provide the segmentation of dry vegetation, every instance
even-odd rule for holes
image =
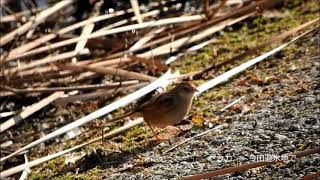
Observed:
[[[320,127],[319,58],[319,6],[316,0],[300,1],[263,0],[249,1],[215,0],[191,1],[180,0],[156,1],[138,1],[68,0],[14,1],[1,1],[0,36],[0,130],[1,156],[0,177],[43,179],[190,179],[208,178],[220,175],[224,178],[309,178],[319,175],[320,159],[316,155],[320,150],[319,131]],[[185,131],[173,135],[170,129],[159,130],[159,134],[168,139],[162,142],[157,141],[141,119],[127,122],[107,123],[113,117],[131,110],[137,105],[149,99],[156,89],[160,91],[173,82],[181,80],[192,80],[199,88],[192,110],[184,123],[178,126]],[[255,161],[251,158],[265,155],[288,156],[296,158]],[[254,57],[262,57],[259,61]]]

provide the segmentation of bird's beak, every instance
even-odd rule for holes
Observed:
[[[193,85],[192,88],[195,92],[199,92],[199,91],[195,85]]]

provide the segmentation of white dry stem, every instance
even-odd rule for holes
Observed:
[[[43,11],[31,18],[30,17],[31,20],[20,27],[14,30],[0,38],[0,47],[3,46],[14,39],[17,36],[19,36],[23,34],[33,28],[44,22],[46,19],[48,17],[54,13],[66,7],[74,2],[74,0],[64,0],[57,3],[53,6]]]
[[[185,44],[190,44],[194,42],[198,41],[211,35],[223,29],[227,26],[229,26],[241,21],[253,15],[253,13],[250,13],[235,19],[229,19],[222,22],[206,29],[194,35],[188,37],[184,37],[161,46],[141,54],[136,55],[142,57],[149,57],[162,55],[177,51],[178,51],[180,47],[187,45]]]
[[[139,4],[137,0],[130,0],[131,5],[134,12],[135,16],[136,17],[139,24],[143,22],[143,19],[140,12]]]
[[[244,63],[224,73],[207,82],[202,84],[198,87],[197,86],[198,92],[195,93],[195,96],[197,96],[211,88],[216,86],[217,85],[227,81],[231,78],[247,69],[252,66],[264,60],[268,57],[278,52],[290,44],[294,42],[311,31],[311,30],[308,31],[296,37],[290,41],[281,45],[282,46],[277,47],[270,51],[259,56]]]
[[[34,113],[38,111],[44,107],[48,105],[63,95],[64,93],[60,91],[58,91],[43,99],[42,100],[27,107],[20,113],[11,118],[0,125],[0,133],[1,133],[6,130],[28,117]]]
[[[77,120],[58,129],[23,147],[14,152],[7,156],[0,158],[0,162],[6,161],[5,160],[33,147],[48,140],[58,136],[67,132],[75,128],[85,124],[94,120],[95,119],[107,114],[121,107],[125,106],[130,103],[143,96],[161,86],[170,82],[169,78],[171,78],[178,75],[176,74],[172,74],[170,70],[168,70],[164,75],[156,80],[150,84],[124,97],[108,105]]]
[[[193,21],[197,21],[205,19],[205,15],[195,15],[191,16],[187,16],[170,18],[158,20],[153,20],[148,22],[144,22],[140,24],[135,24],[116,28],[104,31],[95,32],[85,37],[78,37],[62,41],[55,43],[50,44],[50,46],[46,46],[42,47],[23,53],[20,57],[24,57],[40,53],[46,51],[55,49],[64,46],[76,43],[80,40],[82,40],[100,37],[108,35],[115,34],[123,32],[141,29],[145,28],[156,27],[164,25],[180,23],[188,22]]]

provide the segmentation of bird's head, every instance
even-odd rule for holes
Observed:
[[[183,82],[179,84],[175,87],[175,90],[179,93],[188,95],[192,95],[192,97],[194,93],[198,91],[196,87],[193,83],[189,82]]]

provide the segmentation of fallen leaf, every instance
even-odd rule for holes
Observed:
[[[192,119],[191,119],[193,123],[197,124],[198,125],[202,125],[204,123],[204,119],[202,117],[198,116],[192,116]]]

